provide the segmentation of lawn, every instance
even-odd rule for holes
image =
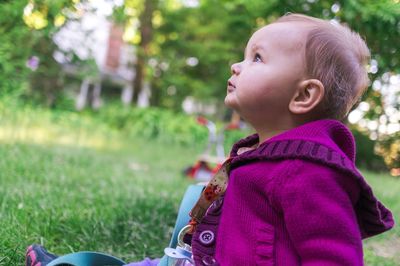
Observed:
[[[32,121],[25,120],[24,115],[1,120],[0,125],[0,258],[0,265],[23,265],[25,247],[32,243],[38,243],[46,246],[50,251],[60,254],[83,250],[94,250],[109,253],[128,261],[138,260],[146,257],[160,257],[168,243],[181,197],[190,182],[182,177],[182,170],[194,161],[202,148],[200,144],[193,147],[129,137],[94,121],[81,122],[78,116],[72,113],[73,119],[64,120],[37,117]],[[365,241],[365,255],[367,265],[400,265],[400,230],[396,228],[389,232]],[[400,213],[400,181],[384,174],[364,172],[378,197],[395,213]]]

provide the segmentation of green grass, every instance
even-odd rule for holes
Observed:
[[[0,265],[23,265],[25,248],[30,244],[37,243],[45,245],[50,251],[61,254],[84,250],[92,250],[109,253],[128,261],[138,260],[147,257],[160,257],[168,244],[180,201],[189,182],[181,176],[182,169],[194,161],[201,150],[201,146],[188,147],[130,138],[99,123],[89,120],[82,122],[76,114],[68,114],[68,119],[53,120],[48,114],[36,118],[30,113],[28,121],[22,113],[0,121]],[[389,232],[365,241],[365,260],[367,265],[400,265],[400,231],[397,227]],[[396,214],[400,214],[400,181],[384,174],[365,172],[366,177],[374,189],[377,196]]]
[[[0,154],[1,158],[0,217],[1,222],[0,233],[0,265],[22,265],[26,246],[32,243],[40,243],[59,254],[82,250],[95,250],[113,254],[130,261],[148,256],[154,257],[161,256],[164,247],[167,246],[179,203],[188,182],[183,179],[180,173],[181,169],[189,164],[192,154],[186,150],[178,150],[173,147],[163,149],[156,146],[130,142],[128,145],[133,152],[118,152],[110,150],[94,150],[55,146],[46,147],[37,145],[19,144],[1,144]]]
[[[182,195],[190,182],[182,176],[182,170],[194,161],[199,152],[199,144],[195,147],[185,147],[174,145],[165,146],[161,143],[132,138],[90,118],[80,119],[77,113],[68,113],[54,116],[47,111],[23,109],[15,113],[0,108],[2,116],[0,123],[0,265],[23,265],[25,248],[32,243],[43,244],[53,252],[61,254],[84,250],[92,250],[109,253],[128,261],[143,259],[145,256],[160,257],[164,248],[168,245]]]
[[[400,265],[400,227],[397,225],[400,212],[400,179],[391,177],[387,174],[381,174],[364,171],[364,176],[373,189],[375,194],[384,204],[387,207],[392,211],[396,222],[395,227],[388,232],[385,233],[364,241],[364,248],[367,265]]]

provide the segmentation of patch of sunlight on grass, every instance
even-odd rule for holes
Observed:
[[[73,146],[86,148],[107,149],[120,149],[124,144],[121,139],[115,136],[115,133],[111,132],[106,135],[103,133],[94,131],[90,132],[86,130],[68,131],[56,127],[42,126],[13,126],[9,125],[0,127],[0,142],[5,143],[25,143],[53,145]]]
[[[115,150],[125,146],[125,137],[118,131],[109,127],[105,124],[91,117],[72,112],[58,112],[45,109],[19,106],[8,106],[0,101],[0,143],[19,143],[49,145],[59,145],[73,147],[91,148],[109,150]]]

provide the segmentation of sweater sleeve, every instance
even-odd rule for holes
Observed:
[[[277,203],[283,215],[286,228],[290,238],[301,260],[301,265],[363,265],[363,256],[361,235],[353,205],[358,197],[359,189],[355,180],[331,168],[309,162],[300,161],[290,175],[285,178],[280,186],[275,189]]]

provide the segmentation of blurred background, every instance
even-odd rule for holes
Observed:
[[[399,175],[400,161],[399,131],[400,67],[398,46],[400,42],[399,0],[366,1],[330,1],[318,0],[296,1],[244,1],[146,0],[40,1],[2,1],[1,6],[0,82],[2,107],[12,102],[50,110],[74,112],[115,108],[116,117],[127,106],[146,108],[150,107],[163,108],[171,112],[205,115],[219,121],[229,119],[230,114],[222,104],[226,90],[226,84],[231,63],[241,60],[243,48],[252,32],[288,12],[298,12],[347,24],[365,38],[372,52],[372,59],[369,65],[371,84],[360,105],[349,115],[348,120],[360,141],[359,162],[362,166],[376,170],[389,169],[393,175]],[[127,120],[113,126],[122,127],[121,123],[135,124],[135,120]],[[0,131],[0,138],[6,138],[5,133]]]
[[[89,249],[107,252],[129,260],[140,259],[146,256],[160,256],[167,243],[184,188],[194,180],[183,178],[182,170],[195,166],[204,155],[216,156],[210,163],[218,163],[234,142],[250,133],[251,129],[223,105],[231,64],[241,60],[249,36],[258,28],[273,21],[288,12],[305,14],[346,24],[364,37],[373,54],[368,66],[371,83],[361,102],[349,115],[346,122],[356,136],[358,165],[374,188],[396,215],[400,212],[400,66],[400,0],[251,0],[56,0],[2,0],[0,4],[0,156],[0,220],[3,225],[0,229],[0,265],[22,264],[25,245],[39,242],[60,253]],[[400,234],[397,230],[368,242],[365,251],[368,265],[399,265]],[[220,152],[212,153],[213,144]]]

